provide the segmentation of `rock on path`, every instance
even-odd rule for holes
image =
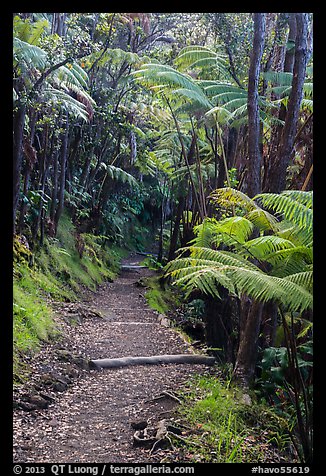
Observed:
[[[58,393],[46,409],[39,409],[27,412],[17,408],[14,412],[14,462],[86,463],[121,462],[139,463],[160,461],[160,452],[151,454],[148,449],[133,447],[133,435],[132,422],[141,420],[158,421],[166,416],[177,403],[169,397],[154,399],[165,391],[176,391],[195,373],[204,372],[207,367],[200,365],[172,364],[171,365],[139,366],[114,369],[83,371],[64,392]],[[186,353],[192,352],[190,347],[175,330],[161,325],[158,320],[158,314],[149,308],[143,295],[144,289],[135,285],[139,279],[152,273],[148,269],[139,268],[124,270],[113,283],[104,283],[95,293],[87,292],[84,303],[101,312],[103,319],[95,316],[75,325],[66,325],[59,312],[57,318],[64,326],[68,348],[91,359]],[[138,264],[133,257],[124,261],[123,265]],[[43,349],[45,358],[47,350]]]

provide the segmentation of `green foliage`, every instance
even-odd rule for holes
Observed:
[[[113,246],[107,247],[108,237],[88,234],[81,234],[83,250],[82,257],[78,251],[76,230],[66,211],[59,223],[57,239],[46,239],[43,247],[39,250],[32,254],[19,237],[15,237],[14,244],[14,303],[13,307],[14,321],[14,349],[15,377],[19,380],[21,372],[21,353],[37,351],[42,340],[47,340],[58,335],[58,330],[52,318],[52,311],[49,303],[52,299],[57,300],[76,300],[82,285],[92,289],[105,280],[112,280],[118,271],[122,252],[119,248]],[[33,255],[35,264],[30,267],[29,262]]]
[[[147,289],[145,295],[148,305],[153,309],[157,311],[162,314],[166,314],[168,311],[177,307],[180,301],[178,295],[166,285],[163,286],[160,281],[160,276],[154,276],[147,278],[143,281]]]
[[[194,377],[190,382],[189,390],[183,394],[183,402],[178,411],[180,415],[195,430],[185,438],[187,447],[188,458],[195,462],[230,463],[243,463],[257,461],[264,461],[267,455],[265,450],[270,446],[271,451],[278,435],[278,446],[280,451],[285,450],[289,443],[287,422],[281,418],[268,407],[260,404],[249,406],[244,403],[242,391],[236,387],[230,386],[229,382],[215,376]]]
[[[197,236],[193,241],[195,245],[185,248],[191,255],[186,258],[180,257],[167,265],[166,272],[175,279],[175,284],[182,285],[189,293],[195,288],[219,298],[218,288],[220,284],[232,295],[240,296],[245,293],[256,300],[264,302],[274,301],[292,312],[312,308],[312,273],[310,268],[312,264],[311,235],[312,210],[299,201],[310,204],[304,192],[292,194],[297,198],[301,194],[300,200],[291,198],[291,193],[285,192],[278,196],[271,194],[264,194],[257,197],[266,206],[275,210],[285,218],[282,223],[290,223],[301,234],[308,235],[309,247],[296,242],[295,236],[285,238],[276,234],[250,239],[250,235],[259,223],[255,214],[254,224],[251,220],[253,211],[257,212],[259,208],[255,202],[240,192],[229,189],[221,189],[214,194],[214,199],[219,201],[219,196],[224,206],[237,203],[247,212],[245,216],[235,216],[218,221],[207,218],[203,224],[195,228]],[[277,219],[261,211],[264,218],[263,227],[259,230],[262,234],[266,228],[266,221],[270,226],[270,230],[276,230]],[[221,245],[228,247],[227,251],[218,249]],[[266,264],[272,266],[267,272]]]

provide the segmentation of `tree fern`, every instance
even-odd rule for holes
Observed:
[[[209,110],[213,105],[209,100],[201,88],[196,83],[191,76],[180,72],[170,66],[153,63],[143,64],[140,70],[131,73],[135,78],[143,84],[151,88],[160,88],[165,87],[175,92],[178,90],[178,94],[196,101],[197,103]]]
[[[110,178],[117,181],[121,181],[123,183],[127,183],[130,185],[136,186],[139,184],[138,183],[134,177],[130,174],[124,170],[118,167],[113,166],[113,165],[101,163],[103,169],[104,168],[106,172]]]
[[[182,69],[198,67],[202,68],[213,67],[216,71],[224,76],[228,77],[229,73],[227,67],[226,55],[220,52],[211,50],[210,48],[203,46],[198,46],[192,45],[182,49],[179,54],[175,60],[175,64]]]
[[[64,91],[47,84],[42,90],[39,97],[40,102],[45,101],[43,102],[52,103],[57,107],[62,108],[69,114],[70,114],[76,118],[83,119],[86,123],[89,119],[89,116],[86,107],[79,101],[75,99],[68,93]]]
[[[217,189],[211,196],[212,200],[220,206],[231,207],[238,206],[244,215],[235,216],[221,220],[207,219],[195,228],[196,238],[191,242],[195,245],[180,250],[181,255],[187,250],[191,257],[180,257],[169,263],[166,268],[167,274],[174,278],[175,285],[181,285],[189,290],[196,288],[218,297],[217,287],[223,286],[231,293],[240,296],[245,294],[261,302],[274,301],[288,310],[301,312],[312,307],[312,241],[308,246],[302,242],[302,234],[309,235],[310,217],[309,213],[300,218],[300,212],[307,210],[312,213],[312,196],[310,192],[306,195],[298,191],[285,192],[281,195],[269,194],[260,194],[252,200],[241,192],[230,188]],[[275,210],[279,217],[275,217],[261,208],[258,203]],[[251,239],[252,231],[258,227],[260,236]],[[219,249],[220,245],[227,246],[227,251]],[[269,235],[263,235],[266,230]]]
[[[257,195],[254,199],[259,202],[265,207],[271,209],[276,213],[281,215],[287,220],[305,230],[311,233],[313,224],[313,213],[311,208],[304,205],[304,200],[311,200],[311,192],[303,192],[297,191],[297,193],[293,194],[286,192],[279,194],[266,193]],[[301,202],[297,197],[301,196]],[[305,194],[309,195],[305,199]]]
[[[302,311],[312,307],[312,294],[304,287],[289,279],[284,279],[266,274],[259,269],[251,269],[247,267],[227,265],[216,262],[186,258],[170,262],[167,268],[168,273],[174,278],[174,284],[185,286],[189,292],[190,291],[197,288],[206,293],[218,297],[217,285],[221,285],[231,293],[240,296],[245,294],[258,301],[264,302],[275,301],[284,306],[288,311]],[[179,268],[181,260],[186,266]],[[176,261],[180,262],[174,267]]]
[[[33,67],[42,70],[47,66],[48,60],[47,53],[42,49],[36,45],[32,45],[18,38],[13,38],[13,44],[14,48],[13,51],[14,63],[14,67],[19,66],[26,71]]]

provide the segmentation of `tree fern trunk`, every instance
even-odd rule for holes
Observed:
[[[214,297],[208,295],[204,297],[205,305],[205,339],[208,346],[214,348],[220,349],[215,354],[220,356],[222,351],[223,359],[227,362],[234,362],[234,341],[231,336],[235,329],[235,324],[233,321],[236,308],[235,302],[230,296],[227,290],[223,288],[218,289],[222,299],[218,300]]]
[[[234,371],[234,377],[243,387],[248,387],[252,381],[254,376],[257,356],[257,345],[262,315],[263,304],[256,301],[254,301],[249,304],[249,310],[247,311],[246,306],[242,306],[242,329],[240,329],[240,339]]]

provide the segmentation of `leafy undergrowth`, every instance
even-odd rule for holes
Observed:
[[[185,461],[200,462],[228,462],[232,463],[259,462],[295,462],[290,438],[287,429],[287,422],[274,413],[272,409],[256,402],[250,405],[245,402],[241,390],[219,376],[213,375],[196,376],[185,389],[182,398],[183,402],[178,409],[178,414],[182,419],[193,431],[181,442],[174,442],[180,450],[178,459]]]
[[[42,341],[47,341],[60,335],[59,329],[55,326],[52,316],[51,301],[76,301],[84,287],[95,290],[98,285],[105,280],[113,280],[118,271],[121,258],[126,252],[117,247],[107,246],[107,237],[84,234],[77,234],[69,216],[65,213],[60,222],[56,239],[46,239],[42,248],[32,253],[24,237],[14,237],[14,272],[13,295],[14,300],[13,309],[14,321],[13,325],[14,371],[14,379],[19,382],[26,377],[26,370],[22,357],[38,350]]]

